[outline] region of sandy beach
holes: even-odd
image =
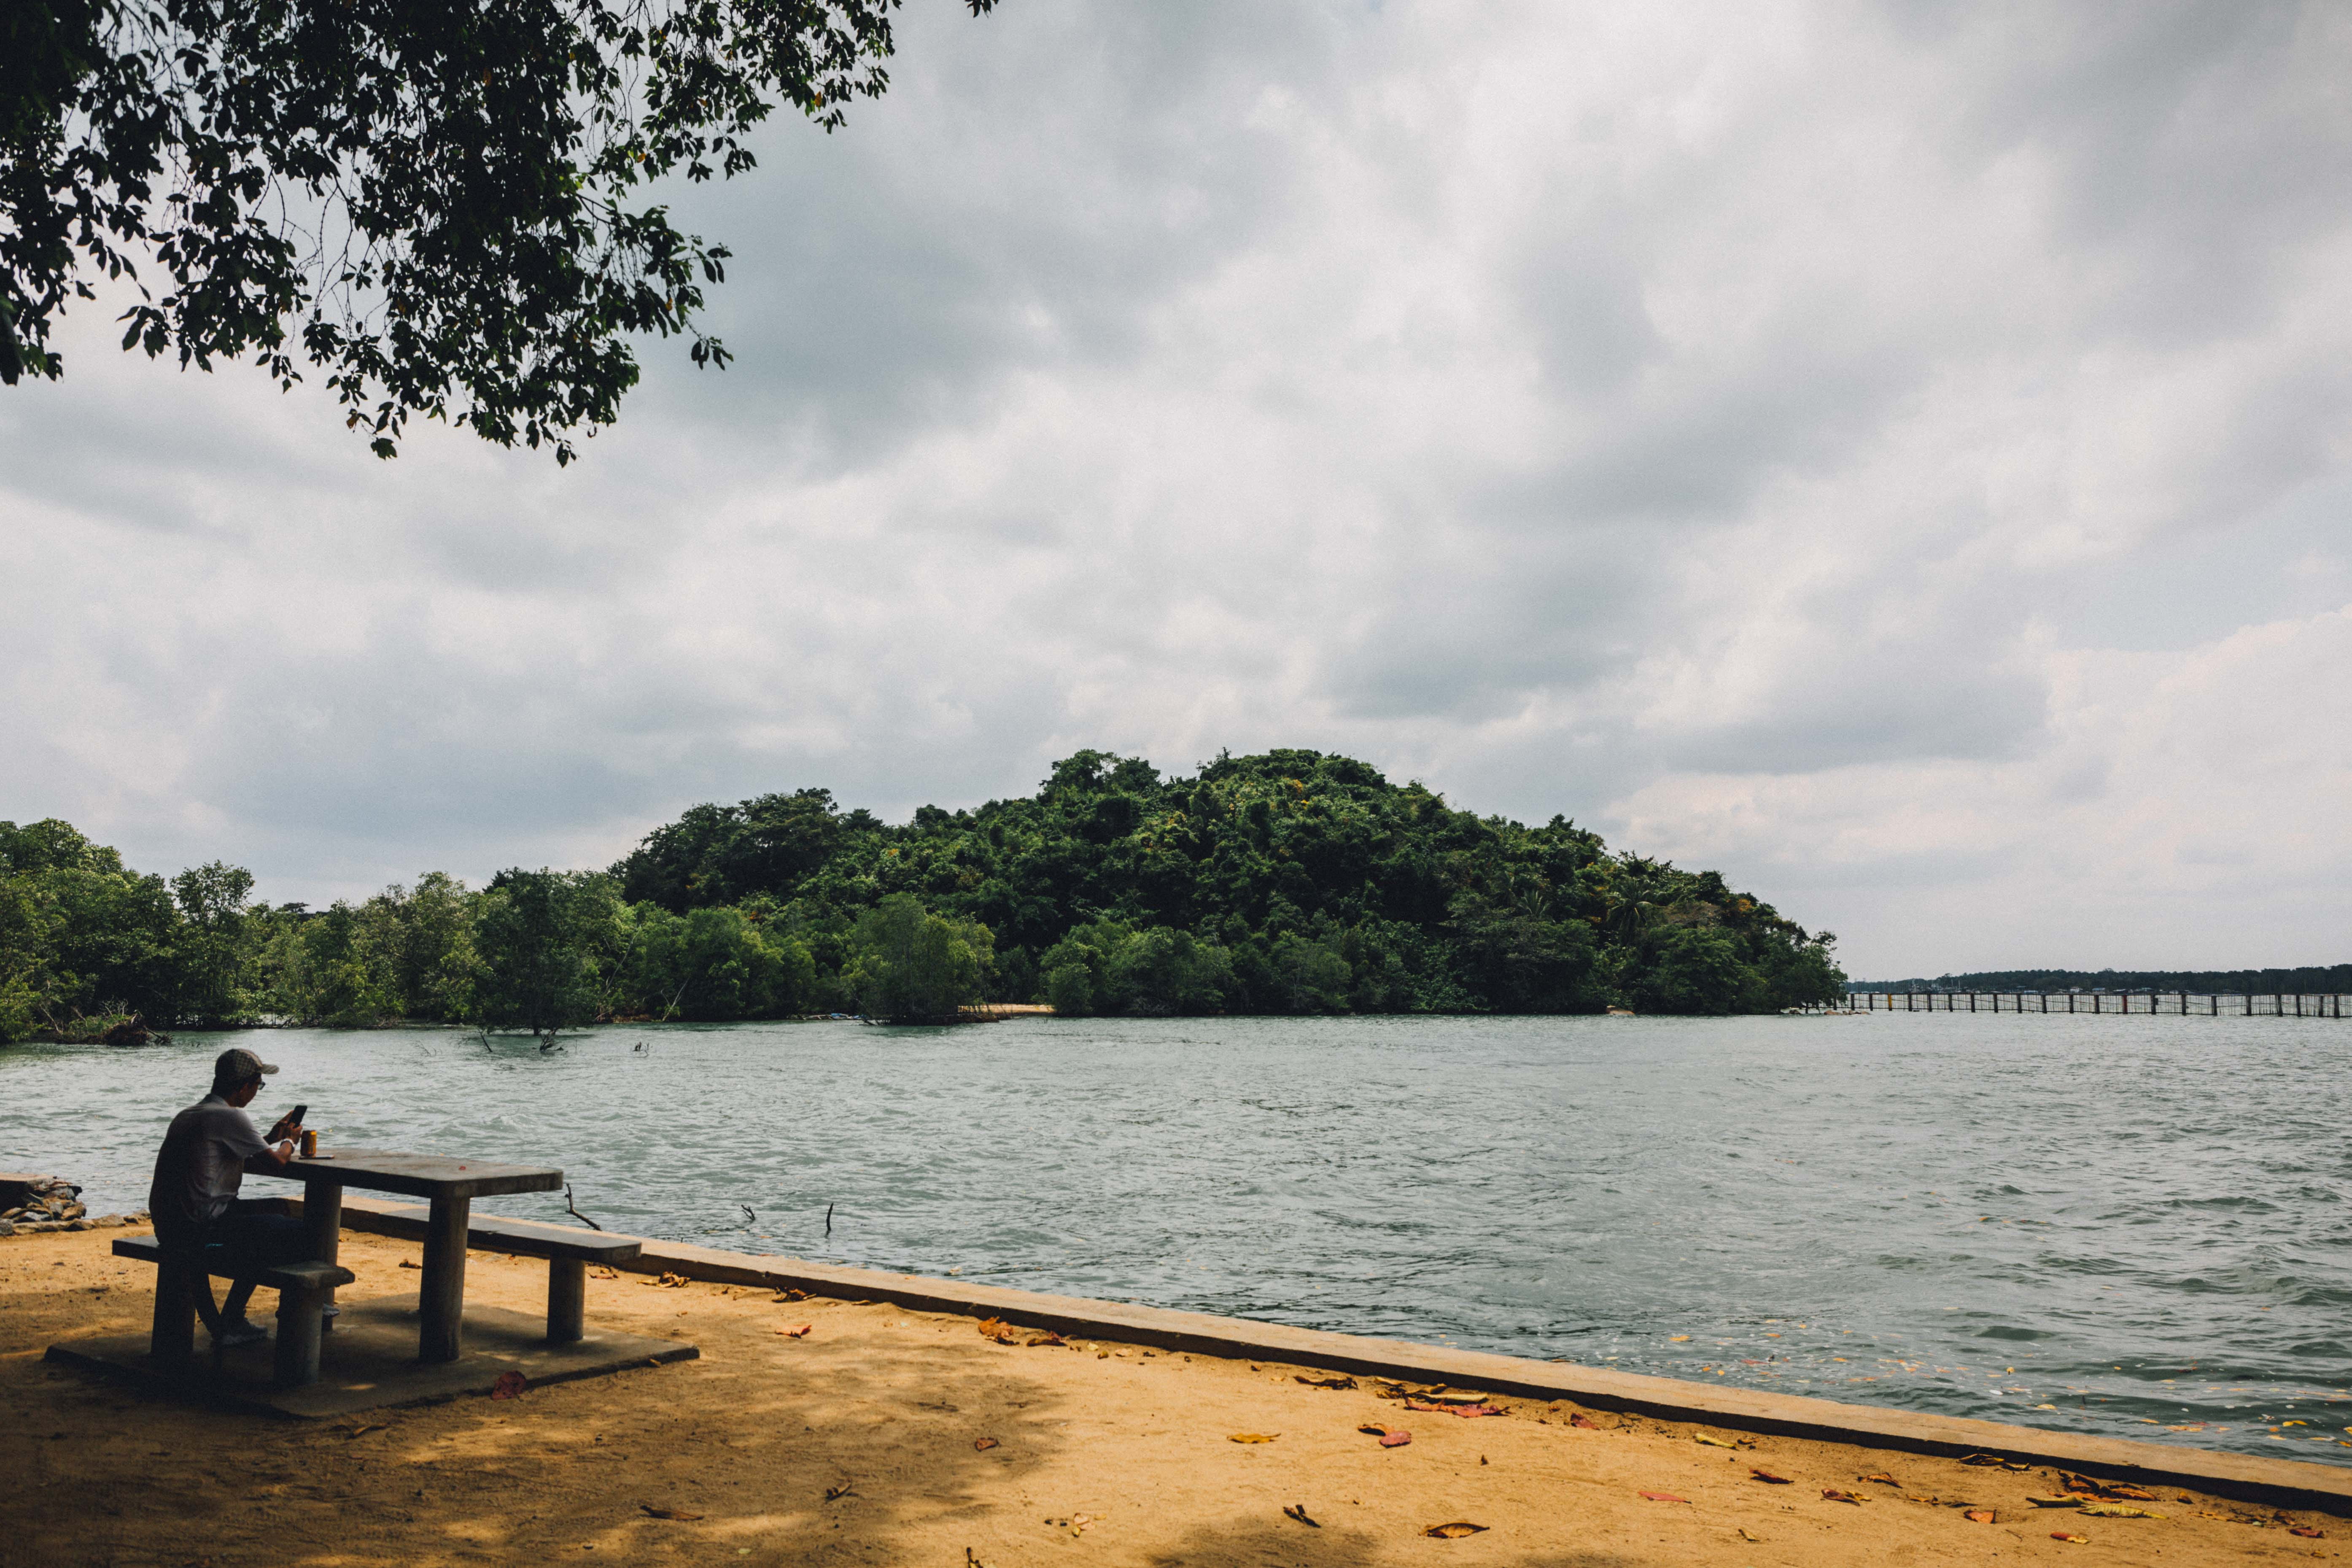
[[[2182,1564],[2337,1557],[2345,1522],[2165,1489],[2127,1506],[2162,1518],[2097,1517],[2026,1500],[2063,1492],[2060,1476],[1655,1421],[1502,1396],[1493,1415],[1412,1408],[1481,1391],[1309,1384],[1316,1369],[1175,1353],[1110,1342],[998,1342],[970,1318],[632,1275],[590,1280],[589,1321],[699,1344],[699,1361],[324,1424],[234,1414],[147,1399],[40,1359],[57,1339],[144,1330],[152,1271],[110,1257],[111,1230],[0,1240],[0,1467],[10,1479],[0,1564],[410,1564],[574,1562],[974,1564],[1869,1564],[2040,1561]],[[534,1311],[543,1300],[544,1266],[477,1252],[468,1263],[468,1300]],[[342,1250],[361,1297],[415,1289],[415,1246],[348,1234]]]

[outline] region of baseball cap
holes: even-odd
[[[236,1085],[279,1071],[276,1065],[265,1063],[252,1051],[240,1047],[234,1047],[224,1052],[216,1058],[214,1077],[216,1084]]]

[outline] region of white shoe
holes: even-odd
[[[242,1318],[223,1321],[221,1328],[212,1338],[215,1347],[225,1349],[236,1348],[264,1342],[269,1338],[268,1329]]]

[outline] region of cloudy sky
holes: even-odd
[[[2012,965],[2231,965],[2345,960],[2352,778],[2352,11],[2333,4],[1414,4],[1017,0],[977,21],[951,0],[909,0],[892,92],[833,137],[779,123],[755,175],[679,205],[739,253],[713,319],[740,360],[720,375],[652,343],[646,382],[572,469],[431,428],[382,465],[315,395],[121,356],[102,310],[75,318],[67,382],[0,394],[0,521],[10,584],[0,687],[0,817],[65,816],[153,870],[223,857],[252,867],[270,900],[360,894],[425,869],[603,864],[686,804],[817,784],[889,815],[1030,791],[1055,757],[1097,745],[1184,770],[1222,749],[1337,749],[1484,811],[1574,817],[1630,848],[1721,868],[1810,926],[1833,928],[1857,977]]]

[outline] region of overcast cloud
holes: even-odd
[[[252,866],[271,900],[359,894],[432,868],[603,864],[687,804],[817,784],[890,815],[1031,790],[1054,758],[1091,744],[1184,770],[1219,748],[1347,751],[1480,810],[1584,821],[1623,847],[1721,868],[1810,926],[1834,928],[1858,977],[2003,965],[2225,965],[2344,960],[2351,784],[2352,11],[2327,4],[1082,4],[1019,0],[979,21],[948,0],[913,0],[890,93],[832,138],[779,124],[755,176],[678,204],[739,253],[715,314],[740,363],[717,375],[649,343],[647,381],[571,470],[434,428],[381,465],[314,395],[121,356],[102,310],[77,317],[66,383],[0,394],[0,508],[10,579],[0,817],[66,816],[154,870],[221,857]]]

